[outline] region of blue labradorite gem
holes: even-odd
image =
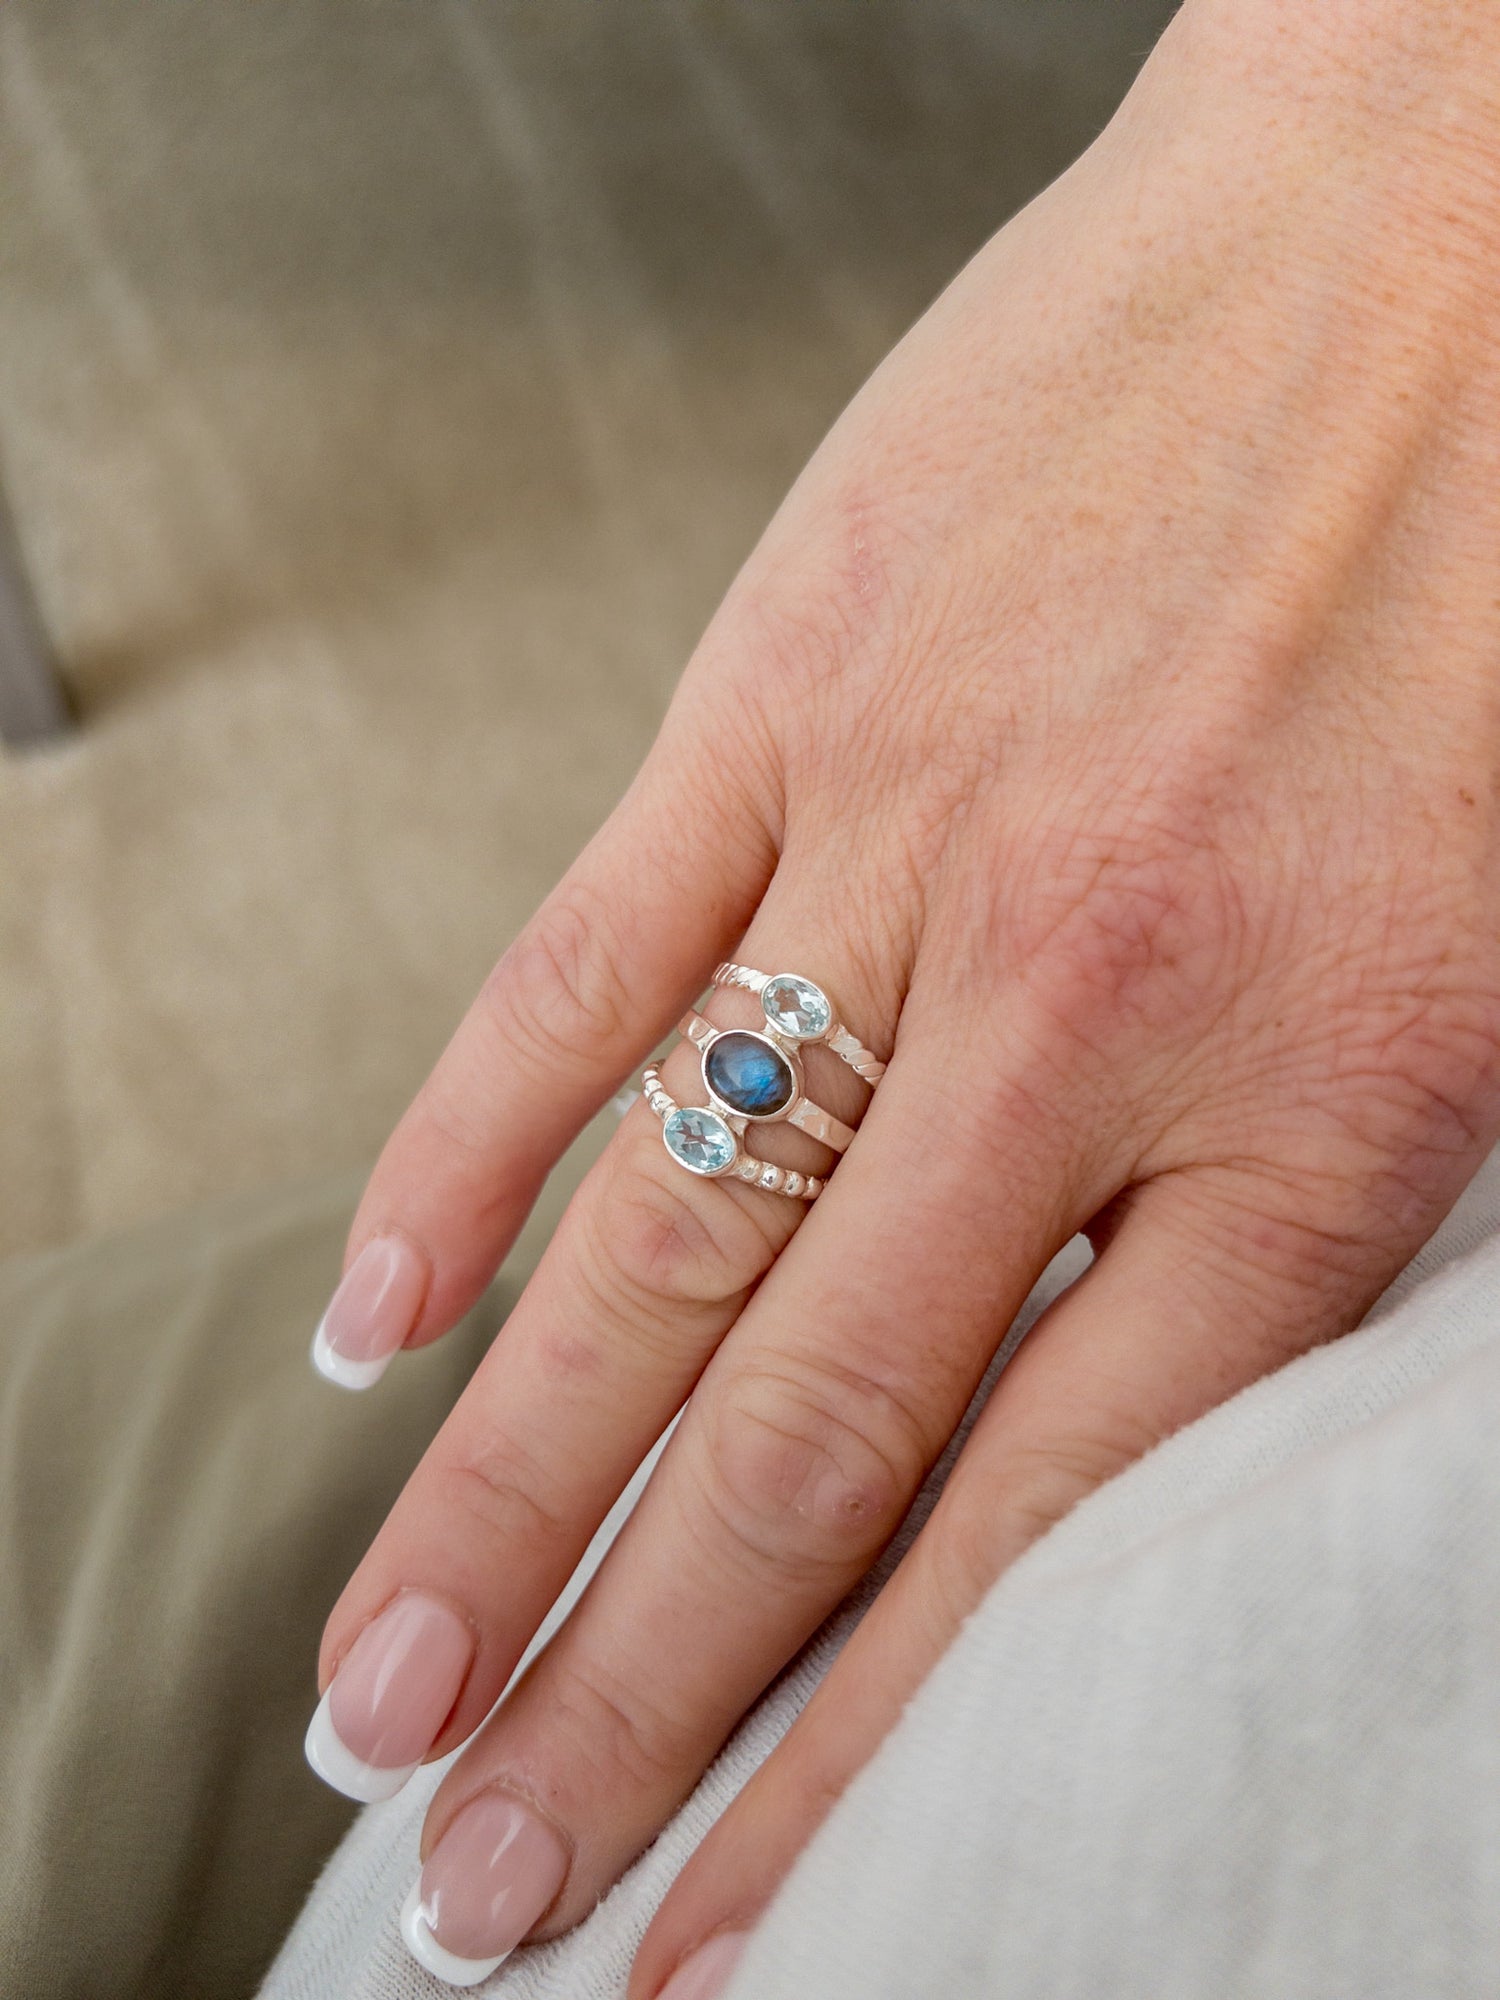
[[[790,1106],[796,1093],[795,1076],[784,1054],[764,1037],[745,1030],[731,1030],[720,1035],[707,1049],[703,1063],[704,1078],[713,1095],[736,1111],[751,1117],[770,1117]]]
[[[705,1176],[714,1176],[724,1171],[734,1160],[738,1150],[735,1138],[720,1116],[708,1108],[678,1107],[669,1112],[663,1123],[663,1137],[668,1150],[678,1162],[693,1172]]]

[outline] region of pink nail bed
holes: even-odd
[[[390,1797],[402,1787],[427,1754],[452,1709],[472,1662],[476,1642],[467,1623],[450,1607],[413,1590],[401,1594],[364,1629],[342,1662],[309,1725],[305,1747],[310,1766],[336,1790],[366,1803]]]
[[[658,2000],[715,2000],[727,1985],[748,1941],[748,1934],[742,1931],[725,1931],[711,1938],[688,1956],[658,1994]]]
[[[425,1296],[429,1276],[426,1262],[414,1246],[397,1236],[377,1237],[365,1245],[342,1278],[315,1333],[312,1348],[313,1365],[327,1380],[354,1391],[372,1386],[412,1331]]]
[[[568,1871],[569,1855],[559,1833],[510,1794],[492,1790],[477,1796],[456,1815],[429,1857],[401,1912],[401,1930],[408,1949],[422,1966],[451,1985],[470,1986],[487,1977],[527,1935],[555,1899]]]

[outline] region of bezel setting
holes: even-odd
[[[733,1177],[768,1191],[810,1203],[819,1197],[827,1184],[825,1178],[778,1166],[740,1150],[732,1162],[718,1169],[684,1161],[668,1142],[669,1155],[702,1177]],[[662,1084],[659,1069],[653,1064],[645,1067],[641,1083],[643,1099],[663,1124],[663,1135],[666,1140],[666,1121],[679,1110],[697,1119],[713,1122],[718,1116],[707,1107],[679,1106]],[[731,1130],[738,1136],[738,1126],[725,1119]]]
[[[686,1170],[702,1178],[714,1178],[734,1171],[740,1152],[737,1136],[726,1118],[715,1108],[699,1106],[675,1106],[663,1116],[662,1137],[669,1155]],[[716,1164],[703,1164],[688,1156],[680,1147],[691,1120],[704,1121],[712,1130],[711,1136],[718,1138],[721,1152],[727,1147],[727,1154]]]
[[[773,1035],[797,1043],[812,1043],[826,1039],[836,1021],[832,1004],[827,995],[817,984],[801,975],[778,972],[767,977],[760,993],[764,1015]],[[802,1030],[786,1025],[785,1011],[774,1005],[772,995],[778,989],[790,988],[819,1025]]]
[[[734,1126],[744,1121],[755,1123],[783,1122],[806,1094],[802,1067],[796,1047],[783,1042],[779,1035],[766,1031],[738,1028],[719,1030],[701,1046],[700,1068],[704,1087],[713,1109]],[[710,1080],[710,1062],[713,1050],[721,1042],[730,1037],[755,1041],[769,1049],[789,1074],[791,1089],[784,1102],[771,1110],[756,1112],[743,1109],[721,1095]]]

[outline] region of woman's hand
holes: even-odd
[[[1416,10],[1389,0],[1190,0],[1118,117],[1076,168],[994,239],[876,375],[812,462],[715,618],[632,790],[495,972],[375,1171],[327,1337],[355,1358],[437,1337],[479,1295],[563,1146],[677,1020],[720,957],[813,976],[890,1067],[875,1096],[825,1049],[808,1054],[809,1093],[862,1129],[817,1207],[674,1165],[649,1107],[636,1105],[577,1195],[529,1287],[333,1613],[323,1650],[324,1758],[398,1768],[453,1748],[480,1725],[604,1513],[679,1406],[688,1408],[643,1499],[572,1620],[443,1781],[428,1817],[418,1945],[474,1962],[575,1923],[682,1799],[734,1723],[890,1538],[1044,1264],[1079,1229],[1099,1254],[1035,1328],[993,1395],[927,1528],[789,1738],[705,1841],[649,1932],[631,1991],[646,2000],[705,1939],[720,1972],[817,1822],[992,1580],[1049,1522],[1156,1441],[1286,1358],[1350,1327],[1448,1209],[1500,1128],[1500,40],[1489,0]],[[801,1171],[826,1172],[828,1151],[780,1125],[756,1149]],[[667,1088],[695,1102],[696,1052],[684,1045],[665,1064]],[[759,1018],[749,994],[717,991],[708,1011],[725,1026]]]

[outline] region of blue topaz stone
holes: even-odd
[[[738,1150],[736,1139],[723,1119],[709,1108],[676,1107],[663,1120],[663,1136],[667,1149],[674,1159],[690,1171],[703,1176],[722,1174],[733,1162]]]
[[[716,1037],[703,1056],[703,1076],[714,1097],[734,1111],[753,1118],[773,1118],[790,1106],[797,1095],[797,1078],[786,1055],[766,1036],[744,1030],[729,1030]]]
[[[796,1040],[813,1040],[825,1035],[832,1024],[832,1007],[825,994],[812,982],[796,975],[776,975],[767,981],[762,991],[762,1003],[768,1024],[776,1032]]]

